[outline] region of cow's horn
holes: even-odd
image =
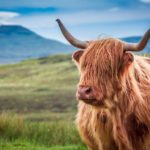
[[[139,51],[143,50],[148,42],[148,41],[150,37],[150,28],[144,35],[140,42],[136,44],[130,43],[125,43],[124,48],[125,51]]]
[[[55,20],[57,21],[60,28],[64,36],[70,43],[71,44],[76,47],[84,49],[88,46],[88,43],[85,41],[81,41],[72,36],[63,24],[60,19]]]

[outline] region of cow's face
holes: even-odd
[[[57,19],[58,24],[64,36],[73,46],[84,49],[84,51],[78,51],[73,54],[73,58],[75,61],[80,71],[81,75],[80,81],[78,86],[77,95],[78,99],[84,100],[87,103],[94,105],[99,105],[104,103],[106,99],[107,99],[111,100],[119,90],[121,90],[122,85],[121,87],[122,82],[128,75],[128,71],[133,61],[133,56],[130,52],[129,54],[128,51],[134,51],[134,52],[143,50],[148,42],[148,41],[150,37],[150,29],[146,32],[140,42],[135,44],[132,43],[122,42],[116,39],[108,39],[90,42],[78,40],[71,34],[63,24],[60,19]]]
[[[112,99],[116,91],[120,90],[120,78],[127,72],[128,68],[133,60],[133,55],[129,53],[123,51],[123,45],[121,41],[114,39],[104,39],[106,40],[102,40],[91,42],[89,45],[85,50],[81,50],[77,51],[72,55],[73,59],[76,63],[80,72],[80,80],[78,86],[76,95],[79,100],[83,100],[86,103],[93,105],[99,106],[104,104],[106,99]]]

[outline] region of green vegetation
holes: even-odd
[[[0,150],[86,150],[86,148],[81,141],[77,131],[74,123],[76,111],[77,103],[75,99],[75,93],[76,85],[78,81],[78,73],[76,68],[74,64],[71,59],[71,55],[55,55],[44,58],[28,60],[17,64],[5,65],[0,65]],[[149,56],[148,54],[145,56]]]
[[[54,146],[50,148],[51,147],[47,147],[33,144],[26,142],[28,141],[24,141],[20,140],[22,141],[9,142],[5,141],[0,141],[1,142],[0,145],[1,150],[86,150],[85,148],[79,145],[63,146]]]
[[[55,112],[61,112],[76,110],[75,91],[76,85],[78,81],[78,75],[77,70],[74,64],[71,59],[71,55],[57,55],[55,56],[51,56],[47,58],[43,58],[32,60],[25,61],[21,63],[17,64],[9,65],[4,65],[0,66],[0,110],[13,110],[19,112],[37,111],[48,110]]]
[[[15,149],[13,150],[23,149],[27,150],[30,146],[32,148],[31,149],[60,150],[64,149],[65,150],[71,150],[71,148],[75,150],[85,150],[84,146],[83,145],[80,140],[80,138],[76,130],[74,123],[70,120],[71,121],[60,120],[55,121],[55,120],[47,122],[38,122],[25,121],[23,117],[16,115],[15,115],[3,113],[0,116],[0,148],[5,149],[3,150],[8,150]]]
[[[82,144],[74,123],[76,111],[77,103],[75,99],[75,93],[76,85],[78,81],[78,73],[76,68],[74,64],[71,59],[71,55],[58,55],[54,56],[50,56],[46,58],[34,59],[21,62],[22,63],[7,65],[0,65],[0,109],[1,113],[0,118],[0,149],[3,150],[68,150],[86,150],[85,146]]]

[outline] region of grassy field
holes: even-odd
[[[47,121],[48,122],[42,121],[38,122],[25,120],[26,119],[22,116],[17,115],[10,113],[2,113],[0,116],[0,149],[3,150],[29,150],[27,149],[39,150],[86,150],[85,146],[81,143],[80,138],[76,129],[73,121],[69,119],[64,119],[62,116],[58,116],[61,118],[57,120]]]
[[[76,111],[77,103],[75,99],[75,93],[76,85],[78,81],[78,73],[76,68],[74,64],[71,59],[71,55],[57,55],[45,58],[35,59],[24,61],[18,64],[4,65],[0,65],[0,150],[67,150],[85,150],[85,146],[82,144],[74,123]]]
[[[43,58],[39,59],[25,61],[21,63],[17,64],[9,65],[4,65],[0,66],[0,110],[13,110],[19,112],[40,111],[44,110],[49,110],[54,112],[69,111],[76,110],[75,91],[76,86],[78,79],[78,75],[77,70],[74,64],[71,59],[71,55],[57,55],[55,56],[51,56],[47,58]]]
[[[76,85],[79,79],[78,72],[74,64],[71,59],[71,55],[57,55],[55,56],[50,56],[46,58],[34,59],[21,62],[22,63],[7,65],[1,65],[0,68],[0,150],[86,150],[86,148],[81,141],[77,131],[74,123],[77,106],[77,103],[75,99],[75,95]]]

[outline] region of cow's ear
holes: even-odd
[[[82,55],[84,51],[82,50],[77,50],[79,51],[75,51],[72,55],[72,59],[76,61],[77,62],[79,62],[79,60]]]
[[[124,75],[126,72],[127,74],[127,72],[129,68],[133,62],[134,61],[134,57],[132,53],[126,52],[124,52],[121,62],[121,65],[119,71],[120,75]]]

